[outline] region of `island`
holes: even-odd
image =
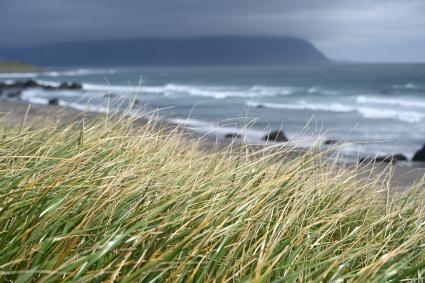
[[[31,72],[37,72],[42,71],[42,68],[37,67],[33,65],[17,61],[0,61],[0,73],[12,73]]]

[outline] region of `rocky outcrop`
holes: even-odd
[[[412,160],[412,161],[421,162],[425,162],[425,143],[424,145],[421,149],[416,152]]]
[[[231,139],[242,138],[242,135],[241,135],[237,133],[229,133],[224,136],[224,137],[228,139]]]
[[[278,129],[280,130],[273,131],[269,133],[263,137],[263,140],[267,141],[282,142],[287,142],[288,140],[288,139],[282,130]]]
[[[1,90],[10,89],[18,89],[37,88],[41,88],[47,90],[78,90],[82,89],[82,84],[75,82],[64,82],[62,83],[58,86],[54,86],[42,84],[30,79],[26,81],[17,81],[10,83],[0,83],[0,92]]]
[[[63,82],[63,84],[62,82],[58,88],[59,89],[65,89],[74,90],[78,90],[82,89],[82,84],[75,82],[70,82],[72,83],[67,82]]]
[[[49,98],[48,105],[59,105],[59,99],[57,98],[51,98],[50,100]]]
[[[324,145],[334,145],[338,143],[338,140],[334,139],[329,139],[324,141]]]
[[[360,162],[364,163],[373,162],[374,162],[395,163],[401,161],[408,161],[408,159],[405,155],[401,154],[397,154],[393,155],[384,156],[368,157],[364,157],[360,158]]]

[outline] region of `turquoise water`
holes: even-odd
[[[259,142],[264,133],[271,129],[282,128],[294,142],[302,146],[307,146],[322,133],[323,138],[341,139],[351,143],[343,148],[345,155],[403,153],[410,157],[425,143],[425,65],[335,65],[327,67],[238,68],[114,68],[100,69],[54,70],[39,74],[0,74],[0,80],[7,81],[31,78],[47,85],[65,81],[77,81],[84,84],[84,91],[44,91],[40,89],[31,89],[24,92],[23,99],[35,103],[46,103],[48,98],[55,97],[61,99],[61,104],[76,108],[101,111],[105,110],[105,93],[112,93],[111,107],[124,107],[129,98],[135,95],[147,111],[158,109],[161,117],[175,123],[184,123],[195,130],[212,135],[224,136],[228,132],[242,132],[249,142]]]

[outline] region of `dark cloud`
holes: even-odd
[[[172,37],[226,34],[239,34],[290,35],[302,37],[310,40],[332,58],[366,61],[425,61],[425,0],[355,0],[289,0],[216,0],[212,1],[194,0],[6,0],[0,0],[0,45],[5,46],[27,46],[62,41],[97,39],[150,37]]]

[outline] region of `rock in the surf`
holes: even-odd
[[[421,162],[425,162],[425,143],[424,145],[421,149],[416,152],[412,160],[414,161]]]
[[[392,155],[384,156],[368,157],[364,157],[360,158],[360,162],[378,162],[391,163],[395,163],[401,161],[406,161],[408,160],[406,156],[402,154],[396,154]]]
[[[59,99],[57,98],[51,98],[50,100],[49,98],[48,105],[59,105]]]
[[[65,82],[60,84],[59,89],[66,89],[75,90],[82,89],[82,84],[75,82],[67,83],[69,82]]]
[[[242,135],[241,135],[237,133],[227,133],[224,137],[228,139],[231,139],[242,138]]]
[[[19,90],[17,91],[11,92],[7,94],[8,99],[9,98],[13,98],[17,99],[21,98],[22,94],[23,93]]]
[[[283,142],[287,142],[288,140],[288,139],[282,130],[278,129],[280,130],[273,131],[269,133],[263,137],[263,140],[268,141]]]
[[[324,141],[324,145],[334,145],[338,143],[338,140],[334,139],[329,139]]]

